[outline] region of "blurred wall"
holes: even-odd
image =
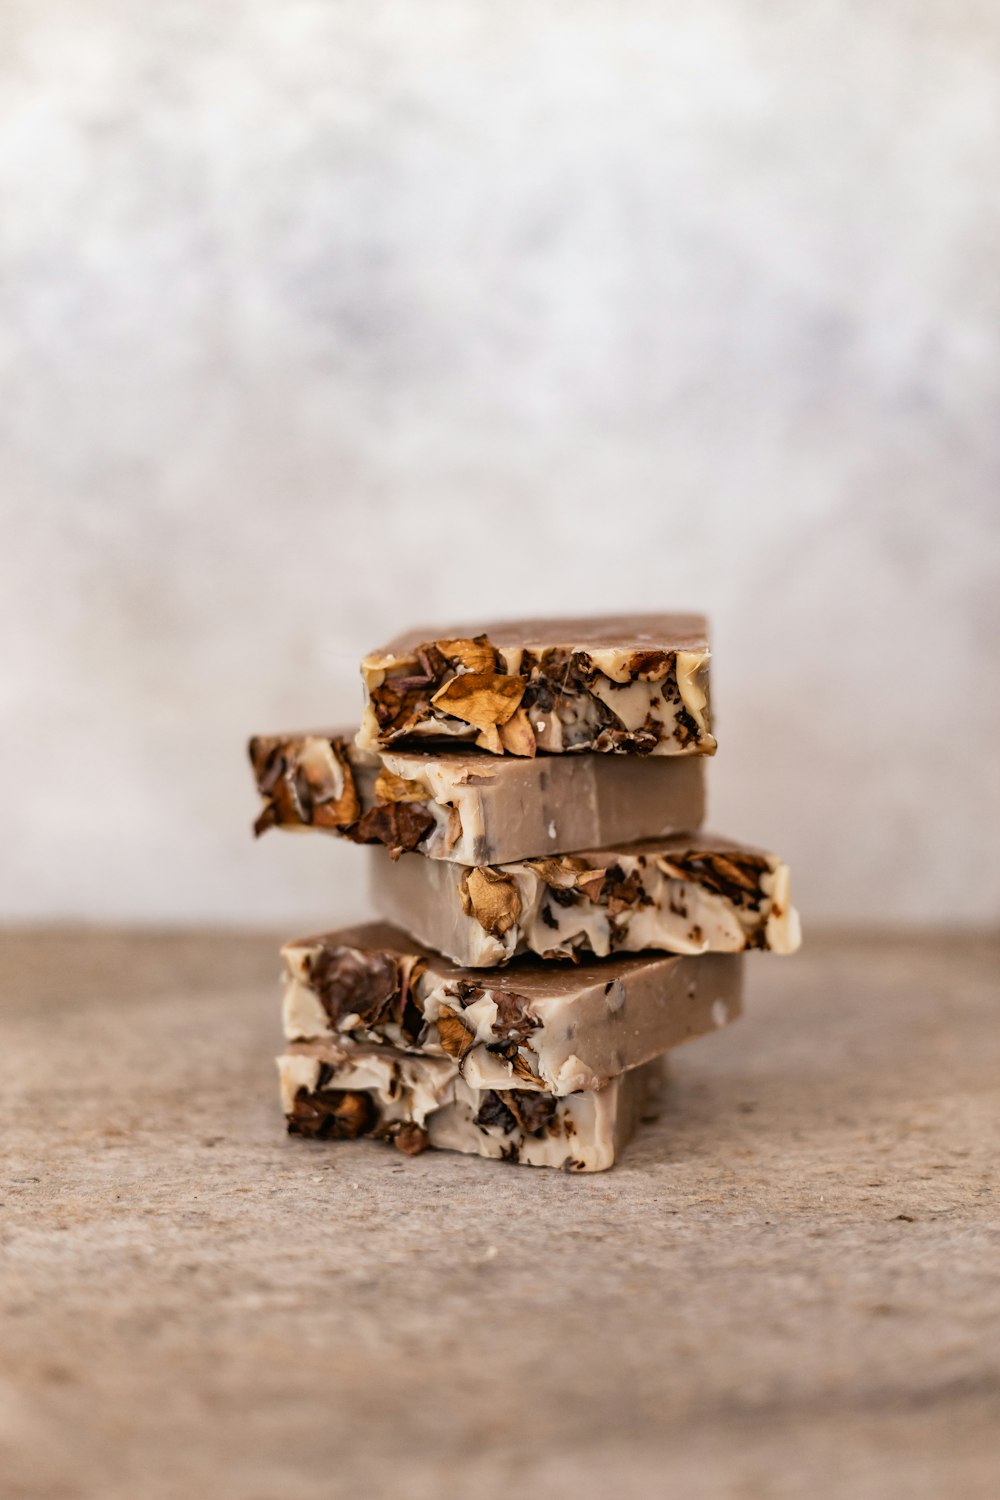
[[[356,658],[405,623],[558,609],[702,606],[714,616],[720,752],[712,768],[714,825],[776,846],[795,863],[800,904],[811,919],[991,922],[998,914],[998,481],[1000,477],[1000,7],[954,0],[640,2],[636,0],[158,0],[0,0],[0,612],[0,773],[5,791],[0,911],[5,917],[266,922],[293,931],[361,912],[361,853],[321,838],[249,840],[254,804],[241,744],[250,731],[326,723],[357,714]]]

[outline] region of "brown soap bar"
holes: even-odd
[[[383,749],[394,744],[453,738],[472,742],[496,755],[532,756],[538,751],[665,755],[707,755],[715,752],[709,709],[709,649],[706,620],[701,616],[664,614],[507,622],[412,631],[364,658],[361,668],[367,699],[358,742],[365,749]]]
[[[796,950],[800,941],[798,915],[790,904],[789,869],[777,856],[709,834],[684,835],[563,856],[468,868],[404,855],[394,864],[380,851],[372,851],[371,897],[377,913],[463,966],[478,968],[504,964],[517,955],[530,953],[549,959],[653,949],[685,954],[764,948],[784,954]]]
[[[354,746],[349,731],[254,737],[248,751],[264,806],[254,827],[258,834],[271,827],[310,828],[335,833],[361,843],[382,843],[395,855],[408,850],[465,865],[491,864],[698,828],[703,820],[705,800],[704,760],[696,757],[630,758],[590,754],[529,759],[497,758],[460,746],[421,751],[393,748],[375,756]]]
[[[504,1092],[470,1086],[451,1058],[413,1055],[388,1047],[361,1047],[331,1043],[305,1043],[294,1046],[278,1059],[282,1101],[290,1133],[325,1140],[371,1138],[393,1143],[406,1155],[416,1155],[427,1147],[452,1150],[526,1165],[554,1167],[573,1172],[601,1171],[611,1167],[636,1126],[641,1110],[660,1081],[657,1061],[613,1079],[603,1089],[557,1098],[543,1091],[510,1089]]]
[[[584,1088],[591,1089],[693,1037],[710,1032],[741,1014],[742,959],[724,955],[687,958],[657,954],[618,956],[576,965],[519,960],[498,974],[459,968],[386,924],[369,924],[285,944],[284,1034],[289,1041],[328,1039],[376,1044],[452,1059],[467,1082],[477,1087],[542,1089],[559,1096]]]

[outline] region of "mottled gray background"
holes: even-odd
[[[3,915],[317,925],[360,910],[360,854],[329,839],[248,838],[254,806],[241,743],[250,731],[332,722],[357,712],[356,657],[406,621],[562,609],[702,605],[714,616],[720,753],[713,767],[714,825],[779,847],[794,863],[807,918],[990,922],[998,915],[998,482],[1000,475],[1000,12],[993,0],[701,1],[541,0],[0,0],[0,503],[3,507],[0,768],[4,794],[0,903]]]

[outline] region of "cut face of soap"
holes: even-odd
[[[658,1065],[653,1062],[613,1080],[600,1090],[558,1098],[541,1091],[508,1090],[503,1093],[470,1085],[450,1058],[411,1055],[388,1047],[358,1047],[316,1042],[296,1044],[278,1059],[282,1103],[290,1133],[327,1140],[366,1137],[392,1142],[407,1155],[417,1154],[428,1146],[535,1166],[556,1167],[575,1172],[601,1171],[611,1166],[633,1131],[643,1106],[658,1081]]]
[[[365,657],[361,666],[367,701],[357,743],[364,749],[384,749],[394,744],[453,739],[469,741],[496,755],[532,756],[538,751],[656,755],[708,755],[715,752],[709,705],[709,647],[706,621],[702,616],[666,614],[516,622],[412,631]]]
[[[377,757],[354,746],[349,731],[254,737],[248,749],[263,807],[254,828],[258,834],[273,826],[333,832],[359,843],[382,843],[395,855],[409,851],[466,865],[491,864],[698,828],[704,816],[704,760],[692,757],[624,757],[588,754],[531,759],[497,758],[458,745],[425,752],[393,748]]]
[[[391,1046],[449,1060],[471,1086],[495,1089],[543,1090],[559,1097],[580,1089],[596,1089],[621,1072],[636,1067],[688,1039],[711,1031],[741,1014],[742,961],[738,956],[710,955],[695,959],[663,955],[621,956],[575,965],[518,961],[500,975],[459,968],[385,924],[371,924],[286,944],[282,951],[286,972],[283,1019],[289,1041],[328,1040]]]
[[[474,968],[502,965],[517,955],[530,953],[546,959],[656,950],[687,954],[766,948],[779,953],[794,952],[800,941],[798,916],[790,902],[788,867],[774,855],[707,834],[673,837],[577,854],[470,868],[403,855],[395,865],[380,851],[372,851],[371,897],[379,915],[460,964]]]

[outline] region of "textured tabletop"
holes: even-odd
[[[735,1028],[681,1049],[659,1115],[611,1174],[580,1178],[433,1153],[409,1160],[370,1142],[326,1146],[285,1137],[271,1060],[278,1047],[278,957],[269,938],[10,934],[0,941],[0,1461],[4,1500],[192,1500],[507,1497],[723,1500],[991,1497],[998,1493],[1000,1398],[1000,1020],[996,986],[1000,948],[981,940],[811,938],[799,957],[753,962],[747,1016]]]

